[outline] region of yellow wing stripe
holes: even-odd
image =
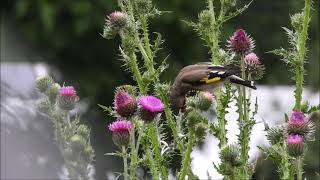
[[[199,81],[204,82],[207,84],[213,83],[221,80],[221,78],[220,77],[216,77],[211,79],[205,78]]]

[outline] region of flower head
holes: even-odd
[[[243,29],[238,29],[230,38],[228,42],[229,45],[228,46],[231,50],[239,54],[244,54],[251,51],[254,47],[254,43],[252,39],[246,33]]]
[[[37,78],[36,81],[36,85],[38,89],[42,92],[44,92],[54,84],[52,83],[54,83],[52,78],[49,76],[41,76]]]
[[[212,104],[215,99],[215,97],[212,93],[208,92],[200,92],[198,96],[198,98],[196,102],[196,107],[197,107],[201,110],[205,111],[209,109],[210,108]]]
[[[126,14],[123,13],[119,11],[115,11],[111,13],[109,17],[108,15],[109,20],[112,25],[117,27],[120,28],[124,27],[126,24]]]
[[[150,121],[154,119],[156,115],[164,110],[164,105],[161,101],[161,100],[156,97],[152,96],[143,96],[139,98],[140,112],[140,116],[143,120],[148,121]]]
[[[107,38],[109,39],[114,37],[119,31],[125,27],[126,27],[127,23],[127,16],[125,13],[118,11],[113,11],[108,17],[107,15],[106,22],[104,28],[103,37]]]
[[[72,96],[76,96],[76,92],[73,86],[64,86],[60,88],[59,93],[60,96],[67,96],[71,97]]]
[[[262,78],[264,73],[265,68],[263,64],[259,61],[259,57],[253,52],[248,54],[244,57],[244,61],[246,66],[246,71],[251,74],[251,78],[254,80],[258,80]]]
[[[120,116],[125,117],[129,117],[133,115],[136,111],[137,109],[137,103],[135,99],[135,98],[130,95],[125,91],[123,90],[118,90],[115,95],[114,103],[115,107],[115,109]]]
[[[248,64],[251,65],[249,64],[255,65],[260,64],[260,62],[258,56],[254,53],[250,53],[246,55],[244,59],[246,64]]]
[[[75,104],[78,100],[78,97],[75,90],[73,86],[64,86],[60,88],[58,98],[58,105],[61,109],[66,110],[72,110],[74,108]]]
[[[120,147],[122,146],[126,146],[129,144],[130,136],[130,130],[131,130],[133,125],[132,125],[131,121],[121,120],[117,120],[110,124],[108,128],[109,128],[110,131],[112,131],[112,137],[114,144]]]
[[[299,111],[293,111],[289,120],[288,123],[292,125],[302,125],[306,123],[305,118],[305,116],[303,112]]]
[[[145,109],[151,112],[155,113],[162,112],[164,109],[164,105],[161,101],[161,100],[154,96],[141,96],[139,100],[139,104]]]
[[[301,156],[303,154],[304,148],[304,142],[303,144],[304,139],[301,135],[295,134],[290,134],[287,138],[288,147],[288,151],[291,156],[296,157]]]
[[[290,134],[287,138],[288,145],[289,144],[299,144],[303,142],[303,137],[301,135],[295,134]]]
[[[132,128],[132,124],[131,121],[122,120],[118,120],[113,122],[108,126],[108,127],[110,131],[115,132],[124,131],[128,131]]]
[[[300,111],[293,111],[290,118],[289,118],[287,126],[287,133],[290,134],[299,134],[305,136],[307,136],[313,134],[313,124],[306,119],[304,113]]]

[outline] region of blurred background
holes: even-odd
[[[95,175],[96,179],[108,179],[108,171],[121,171],[121,159],[103,155],[116,149],[106,128],[113,119],[104,114],[97,104],[112,105],[114,88],[123,84],[133,84],[130,73],[125,72],[121,65],[118,54],[119,38],[112,40],[106,40],[101,37],[105,16],[115,10],[119,10],[115,1],[103,0],[90,1],[86,0],[71,1],[57,0],[53,1],[45,0],[17,0],[8,2],[2,6],[1,17],[1,141],[1,160],[1,174],[1,178],[39,178],[51,173],[52,177],[58,177],[57,173],[62,160],[54,158],[58,152],[54,150],[51,158],[37,158],[34,162],[51,165],[42,166],[49,172],[39,172],[35,175],[29,168],[37,169],[33,164],[32,155],[25,155],[15,158],[17,162],[13,163],[9,152],[14,148],[17,152],[28,151],[28,147],[35,147],[39,141],[52,142],[52,138],[50,121],[37,115],[32,108],[33,100],[38,96],[34,88],[34,80],[37,75],[45,72],[53,76],[57,82],[75,86],[79,96],[87,103],[86,112],[82,116],[83,123],[87,124],[91,129],[92,136],[91,141],[96,153],[94,164],[96,171]],[[222,30],[221,46],[225,46],[227,38],[238,28],[244,28],[256,42],[256,53],[266,67],[265,77],[257,83],[267,89],[265,95],[272,96],[272,89],[278,87],[289,87],[278,91],[279,99],[284,94],[292,93],[292,87],[294,83],[286,66],[279,58],[267,52],[280,47],[288,47],[287,37],[281,27],[290,27],[289,16],[301,10],[304,4],[302,0],[285,0],[279,1],[259,0],[253,2],[251,6],[241,15],[229,21]],[[160,32],[165,39],[165,43],[157,59],[160,60],[170,54],[168,61],[170,65],[168,70],[162,76],[162,81],[171,81],[180,68],[188,64],[205,61],[209,59],[208,51],[203,42],[192,29],[181,20],[196,20],[198,14],[205,6],[205,1],[183,0],[159,0],[154,2],[158,9],[170,12],[152,20],[150,24],[151,31]],[[314,1],[309,33],[306,81],[306,86],[309,97],[315,104],[319,104],[319,64],[320,60],[319,51],[319,1]],[[317,140],[311,143],[306,161],[306,174],[309,180],[319,178],[319,125],[317,131]],[[254,179],[275,179],[275,170],[272,162],[266,161],[261,156]],[[14,169],[8,169],[21,161],[32,161],[25,165],[22,163],[20,168],[27,167],[18,177]],[[270,101],[273,110],[283,115],[277,118],[282,119],[284,112],[289,111],[290,107],[275,108],[274,103]],[[44,153],[48,149],[56,149],[53,144],[35,152],[35,154]],[[19,145],[12,143],[10,147],[6,143],[14,141],[19,138],[24,144]],[[33,132],[32,137],[24,136],[29,132]],[[249,3],[244,1],[240,4]],[[30,119],[27,124],[26,118]]]

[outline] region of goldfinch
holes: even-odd
[[[241,72],[239,68],[233,65],[228,65],[224,66],[220,65],[216,65],[209,63],[201,63],[187,66],[181,69],[179,73],[176,77],[173,86],[171,87],[170,94],[171,105],[172,105],[174,109],[183,109],[185,105],[185,97],[187,93],[193,90],[200,91],[207,91],[212,90],[221,85],[226,81],[237,84],[242,85],[254,89],[256,89],[254,81],[245,80],[237,76]]]

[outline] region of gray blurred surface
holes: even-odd
[[[38,64],[20,63],[1,63],[1,179],[57,179],[62,167],[62,159],[52,139],[52,124],[47,117],[36,112],[35,107],[36,99],[39,95],[36,91],[34,81],[35,81],[37,69],[44,69],[44,67]]]

